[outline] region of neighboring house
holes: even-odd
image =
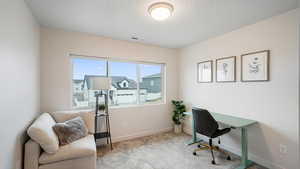
[[[147,92],[150,93],[160,93],[161,91],[161,73],[156,73],[158,74],[155,74],[143,77],[142,80],[142,82],[140,84],[141,87],[147,89]]]
[[[78,93],[82,92],[82,88],[84,80],[73,80],[73,91],[74,93]]]
[[[84,80],[73,80],[73,105],[76,105],[78,107],[84,107],[87,103],[88,102],[84,102],[84,92],[82,87],[83,87]]]
[[[137,84],[135,81],[124,76],[113,76],[111,77],[112,81],[112,87],[110,91],[109,92],[109,101],[112,105],[133,104],[137,102]],[[83,82],[82,90],[84,91],[85,95],[84,94],[85,100],[89,100],[89,105],[87,106],[94,106],[95,102],[95,92],[98,92],[90,89],[94,88],[92,87],[93,83],[92,82],[93,78],[98,77],[102,77],[104,76],[85,75]],[[140,88],[140,93],[146,94],[146,90]],[[99,101],[103,101],[103,99]]]
[[[137,101],[137,82],[124,76],[112,76],[111,78],[112,80],[111,89],[109,92],[109,104],[114,105],[135,104]],[[73,93],[74,97],[73,104],[77,107],[82,107],[95,106],[95,93],[99,91],[91,90],[93,87],[92,79],[98,77],[102,77],[104,76],[85,75],[83,80],[73,80]],[[140,84],[140,93],[139,95],[141,103],[150,102],[156,101],[162,99],[161,92],[161,74],[152,74],[154,75],[147,76],[142,78],[142,82]],[[100,102],[104,102],[104,98],[100,98]]]
[[[142,78],[142,82],[140,83],[140,87],[146,89],[147,92],[145,96],[145,102],[153,102],[160,101],[162,99],[161,86],[161,73],[157,73],[152,75],[146,76]]]

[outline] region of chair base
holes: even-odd
[[[225,159],[230,160],[231,160],[231,158],[229,154],[223,150],[221,149],[217,146],[215,146],[203,143],[201,143],[197,146],[198,148],[193,151],[193,155],[197,155],[198,150],[199,151],[206,150],[211,150],[213,159],[211,163],[214,165],[216,164],[214,159],[213,150],[220,152],[226,155],[228,157]]]

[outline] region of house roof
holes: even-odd
[[[76,83],[83,83],[85,81],[83,80],[77,79],[73,79],[73,82]]]
[[[154,78],[161,77],[161,73],[156,73],[158,74],[154,74],[143,77],[143,79],[148,78]]]
[[[116,88],[117,89],[137,89],[137,83],[135,81],[124,76],[111,76],[112,82],[112,86]],[[87,88],[90,89],[92,84],[92,78],[99,77],[105,77],[107,76],[93,75],[85,75],[84,77],[84,81],[87,83],[84,83],[83,88],[85,84],[87,84]],[[126,88],[122,88],[120,85],[121,82],[125,80],[128,81],[128,87]]]

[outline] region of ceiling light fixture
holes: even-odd
[[[158,2],[156,3],[155,3],[149,6],[148,11],[150,15],[151,15],[153,19],[160,21],[162,21],[170,17],[174,9],[172,4],[164,2]]]

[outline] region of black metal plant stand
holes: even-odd
[[[96,142],[98,138],[99,139],[106,138],[107,144],[110,144],[111,151],[113,149],[112,144],[111,138],[110,125],[109,119],[108,106],[108,92],[104,93],[101,91],[100,93],[96,93],[95,95],[96,99],[96,103],[95,118],[95,132],[94,137]],[[105,123],[106,127],[105,126],[106,130],[105,132],[98,132],[97,130],[98,118],[102,118],[104,117],[106,121]],[[105,97],[105,109],[104,113],[98,113],[99,111],[99,103],[98,103],[100,95]]]

